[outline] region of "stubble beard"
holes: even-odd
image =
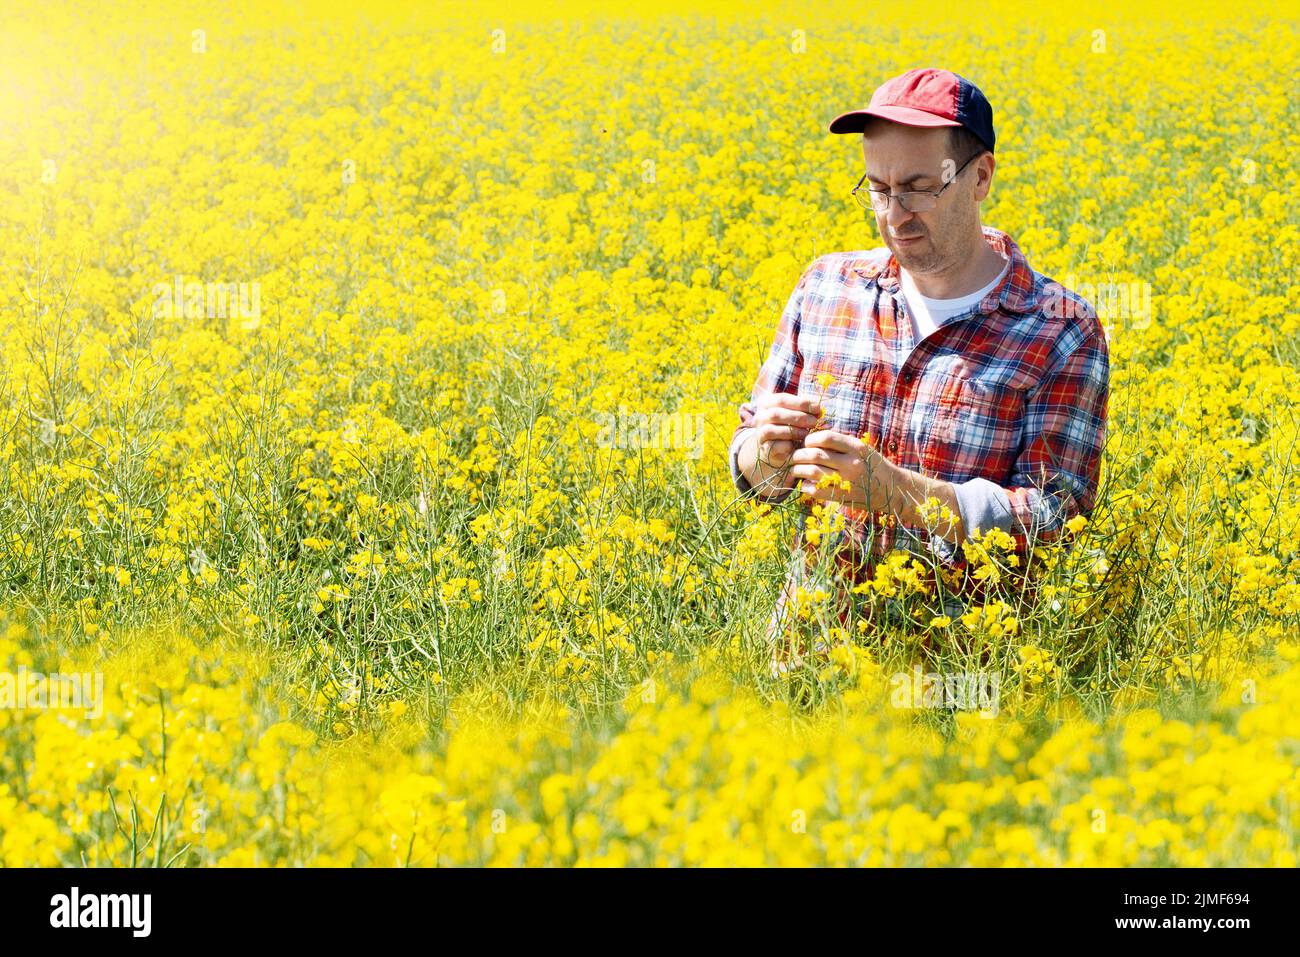
[[[928,234],[918,248],[900,247],[892,250],[899,264],[911,274],[921,274],[936,271],[942,264],[943,258],[939,250],[935,247]]]

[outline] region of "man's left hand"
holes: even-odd
[[[802,447],[792,452],[787,480],[800,482],[795,488],[818,500],[842,502],[868,511],[888,511],[899,480],[899,468],[862,440],[846,433],[825,429],[809,433]],[[821,480],[831,475],[831,483],[823,487],[818,487]],[[848,491],[841,487],[839,479],[847,480],[851,486]]]

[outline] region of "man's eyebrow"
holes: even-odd
[[[935,179],[937,178],[934,174],[922,173],[918,173],[900,181],[899,185],[909,185],[921,180]],[[869,181],[877,183],[885,182],[873,174],[868,173],[867,177]]]

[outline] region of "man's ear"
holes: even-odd
[[[981,201],[986,198],[991,189],[991,185],[996,162],[994,155],[990,152],[986,152],[975,162],[976,180],[974,194],[976,201]]]

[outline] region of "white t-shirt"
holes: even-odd
[[[961,297],[949,299],[937,299],[921,296],[907,270],[900,268],[900,286],[906,301],[914,333],[914,341],[918,343],[951,317],[967,311],[978,303],[996,287],[1007,273],[1010,263],[1008,259],[1001,272],[990,282],[979,290]]]

